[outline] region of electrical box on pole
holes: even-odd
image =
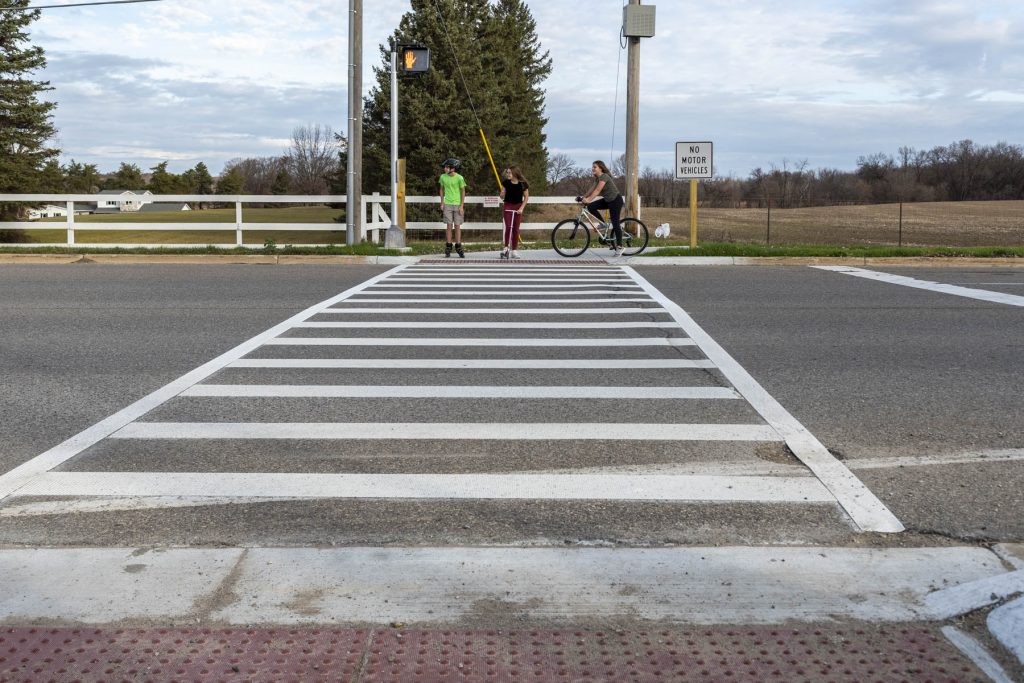
[[[655,27],[656,7],[652,5],[631,4],[623,7],[623,36],[629,38],[649,38],[655,36]]]
[[[623,18],[622,35],[626,37],[628,48],[625,165],[625,206],[627,215],[640,217],[640,208],[638,179],[639,173],[639,114],[640,44],[642,38],[649,38],[655,36],[655,6],[642,4],[641,0],[630,0],[623,8]]]
[[[398,47],[399,72],[404,76],[419,76],[425,73],[429,70],[430,62],[430,49],[421,45],[402,45]]]

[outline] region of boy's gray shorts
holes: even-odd
[[[462,225],[464,218],[458,205],[449,205],[445,204],[443,207],[443,219],[446,224],[457,225]]]

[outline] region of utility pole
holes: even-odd
[[[346,213],[346,245],[354,245],[362,234],[363,221],[361,201],[362,197],[361,175],[362,163],[362,101],[361,97],[362,83],[362,12],[363,0],[349,0],[349,35],[348,118],[347,190]]]
[[[638,192],[638,163],[639,93],[640,63],[640,37],[628,37],[627,97],[625,163],[625,200],[625,216],[638,216],[639,197]],[[630,0],[629,5],[640,5],[642,0]]]

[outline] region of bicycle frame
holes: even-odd
[[[590,212],[586,205],[582,205],[578,220],[580,224],[588,226],[599,238],[600,243],[605,244],[612,239],[612,226],[611,222],[605,223],[597,216]],[[623,233],[623,241],[629,241],[629,236]]]

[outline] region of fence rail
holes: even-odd
[[[234,204],[235,219],[232,223],[190,222],[145,222],[143,213],[126,211],[118,215],[139,215],[140,220],[131,222],[75,221],[75,203],[94,203],[101,199],[112,199],[114,195],[77,194],[0,194],[0,202],[61,206],[67,213],[64,223],[36,221],[0,222],[0,229],[30,230],[34,231],[64,229],[67,234],[66,242],[59,246],[110,246],[110,244],[89,244],[79,241],[79,232],[108,231],[235,232],[235,244],[213,245],[224,247],[262,247],[262,244],[245,244],[245,232],[287,231],[328,232],[345,232],[346,226],[339,223],[262,223],[245,221],[243,207],[247,204],[297,204],[310,205],[347,204],[347,197],[336,195],[145,195],[146,203]],[[374,193],[361,197],[362,229],[359,240],[382,241],[384,232],[392,225],[390,210],[390,196]],[[444,228],[443,222],[439,221],[407,222],[406,231],[432,231]],[[471,222],[461,226],[466,230],[502,230],[502,222],[498,220],[491,222]],[[574,204],[574,197],[531,197],[531,204]],[[435,196],[412,196],[406,198],[406,204],[438,204],[439,198]],[[523,223],[522,230],[551,230],[553,222]],[[488,198],[481,196],[466,196],[466,204],[483,206]],[[165,244],[143,244],[123,245],[117,242],[117,246],[149,247],[169,246]],[[38,243],[14,243],[5,246],[45,246]],[[204,245],[175,245],[173,246],[208,246]]]

